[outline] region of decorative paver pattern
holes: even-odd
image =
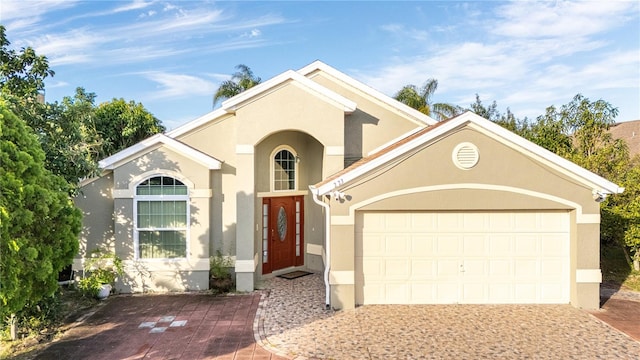
[[[640,359],[640,343],[596,319],[586,312],[567,305],[371,305],[336,312],[324,310],[324,286],[320,274],[292,280],[273,278],[264,283],[269,292],[258,329],[260,342],[265,347],[298,359],[470,359],[489,358],[512,359]]]
[[[207,293],[192,293],[188,294],[118,296],[109,298],[95,313],[66,332],[64,336],[35,357],[37,359],[50,359],[54,360],[69,359],[113,360],[118,359],[173,359],[194,360],[201,359],[240,360],[244,359],[263,360],[281,359],[256,344],[254,338],[253,325],[261,294],[237,295],[217,297]]]

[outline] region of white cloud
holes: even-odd
[[[517,1],[513,1],[505,5],[497,8],[497,18],[495,23],[489,28],[492,33],[509,37],[526,38],[557,37],[579,37],[592,35],[618,26],[627,19],[627,14],[631,11],[638,9],[638,3],[629,1]]]
[[[151,99],[177,98],[195,95],[213,95],[217,85],[202,78],[183,74],[175,74],[164,72],[148,72],[139,74],[154,82],[158,83],[158,91],[146,96]]]
[[[143,9],[154,4],[156,2],[154,1],[134,0],[134,1],[128,4],[115,8],[112,12],[114,13],[125,12],[127,11]]]

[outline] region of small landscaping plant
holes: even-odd
[[[97,249],[92,251],[90,256],[85,263],[83,278],[78,283],[78,287],[82,293],[86,296],[96,297],[104,284],[113,286],[117,277],[123,275],[123,269],[122,260],[114,253]]]
[[[210,257],[210,283],[209,281],[210,289],[215,293],[225,293],[230,291],[233,286],[233,280],[231,276],[231,269],[233,266],[233,261],[231,258],[223,256],[219,249],[214,256]]]

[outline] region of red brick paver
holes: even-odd
[[[640,342],[640,302],[630,300],[611,298],[604,303],[601,310],[590,312],[596,317],[628,335],[635,340]]]
[[[107,360],[120,359],[230,359],[266,359],[285,359],[272,354],[255,343],[253,330],[254,318],[260,302],[260,294],[217,297],[206,294],[182,294],[172,295],[119,296],[108,299],[106,304],[84,322],[68,331],[61,340],[54,343],[36,357],[36,359],[103,359]]]

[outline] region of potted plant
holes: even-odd
[[[228,257],[223,256],[219,249],[215,256],[210,257],[210,278],[209,285],[211,290],[215,293],[225,293],[230,291],[233,286],[233,281],[230,270],[233,265],[233,261]]]
[[[92,251],[90,256],[85,262],[83,274],[83,278],[79,281],[78,286],[81,291],[86,294],[101,299],[108,297],[118,276],[122,276],[123,272],[122,260],[114,253],[97,249]]]

